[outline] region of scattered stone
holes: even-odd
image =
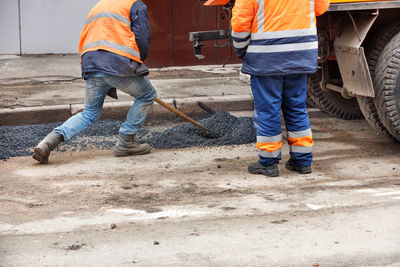
[[[83,243],[81,244],[72,244],[74,245],[67,246],[66,250],[69,251],[76,251],[80,249],[87,244]]]
[[[284,219],[281,220],[271,221],[272,224],[282,224],[288,222],[288,220]]]
[[[29,208],[39,207],[45,205],[40,203],[33,204],[35,203],[29,203],[25,205]]]
[[[57,122],[53,123],[50,123],[34,125],[10,126],[0,126],[0,146],[3,148],[0,151],[0,159],[6,159],[12,157],[32,155],[32,148],[38,144],[44,137],[56,127],[62,124],[62,122]],[[96,123],[79,135],[82,137],[94,137],[99,135],[111,137],[117,135],[121,121],[111,120],[105,120]],[[73,139],[62,144],[58,149],[60,151],[66,151],[68,147],[74,147],[83,150],[89,147],[93,147],[101,149],[114,147],[115,142],[105,141],[103,137],[99,140],[95,138],[83,138],[83,140],[79,139]],[[145,134],[146,130],[145,130],[140,133]]]
[[[127,190],[129,190],[133,188],[130,186],[121,186],[122,189]]]
[[[159,245],[160,244],[159,241],[154,241],[153,244],[155,245]]]
[[[223,207],[221,208],[225,211],[235,210],[237,208],[233,207]]]
[[[115,229],[116,228],[116,224],[114,223],[113,224],[112,223],[110,227],[112,228],[110,229]]]

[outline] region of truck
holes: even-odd
[[[328,11],[321,16],[317,17],[318,51],[318,71],[308,76],[308,103],[338,118],[350,120],[366,118],[366,120],[378,134],[391,137],[395,141],[400,141],[400,1],[382,0],[378,1],[364,0],[332,0]],[[200,59],[202,58],[201,51],[202,41],[226,39],[226,45],[231,47],[231,29],[223,30],[195,32],[189,33],[189,40],[193,42],[195,55]],[[235,0],[208,0],[203,4],[208,6],[223,5],[222,10],[230,16]]]

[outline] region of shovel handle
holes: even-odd
[[[156,97],[155,101],[159,104],[166,108],[180,117],[184,119],[205,133],[205,134],[210,135],[210,134],[209,130],[204,127],[197,122],[186,115],[180,111],[176,109],[170,105],[166,103],[157,97]]]

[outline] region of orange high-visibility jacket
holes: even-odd
[[[329,8],[329,0],[236,0],[232,15],[232,35],[236,51],[239,57],[243,58],[243,72],[253,75],[278,75],[308,73],[316,72],[317,67],[318,45],[316,30],[316,16],[323,14]]]
[[[100,0],[93,8],[87,17],[85,25],[81,33],[79,47],[79,52],[82,56],[85,52],[100,50],[104,50],[129,58],[138,62],[142,63],[138,46],[136,42],[135,35],[131,29],[130,11],[132,6],[137,0],[121,0],[117,1],[109,0]]]

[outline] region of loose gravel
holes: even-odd
[[[203,126],[209,130],[214,138],[208,138],[199,130],[194,126],[188,123],[181,124],[161,132],[153,132],[151,138],[146,140],[152,147],[160,149],[179,148],[198,146],[217,146],[224,145],[245,144],[255,142],[256,136],[255,128],[253,126],[251,118],[245,117],[238,118],[226,112],[218,112],[209,118],[199,121]]]
[[[180,148],[198,146],[215,146],[245,144],[256,142],[256,131],[252,123],[252,119],[247,117],[236,117],[226,112],[218,112],[210,117],[199,121],[199,123],[210,130],[214,138],[208,138],[198,129],[194,126],[188,123],[182,123],[174,127],[160,131],[150,131],[144,128],[137,134],[139,143],[149,143],[153,148],[160,149],[165,149]],[[5,160],[10,157],[25,156],[32,155],[33,149],[51,130],[62,123],[47,123],[49,124],[14,126],[0,126],[0,143],[1,147],[0,154],[0,160]],[[116,138],[121,121],[111,120],[103,120],[95,123],[78,136],[67,142],[63,143],[55,151],[77,151],[91,149],[110,149],[114,147],[116,142]]]

